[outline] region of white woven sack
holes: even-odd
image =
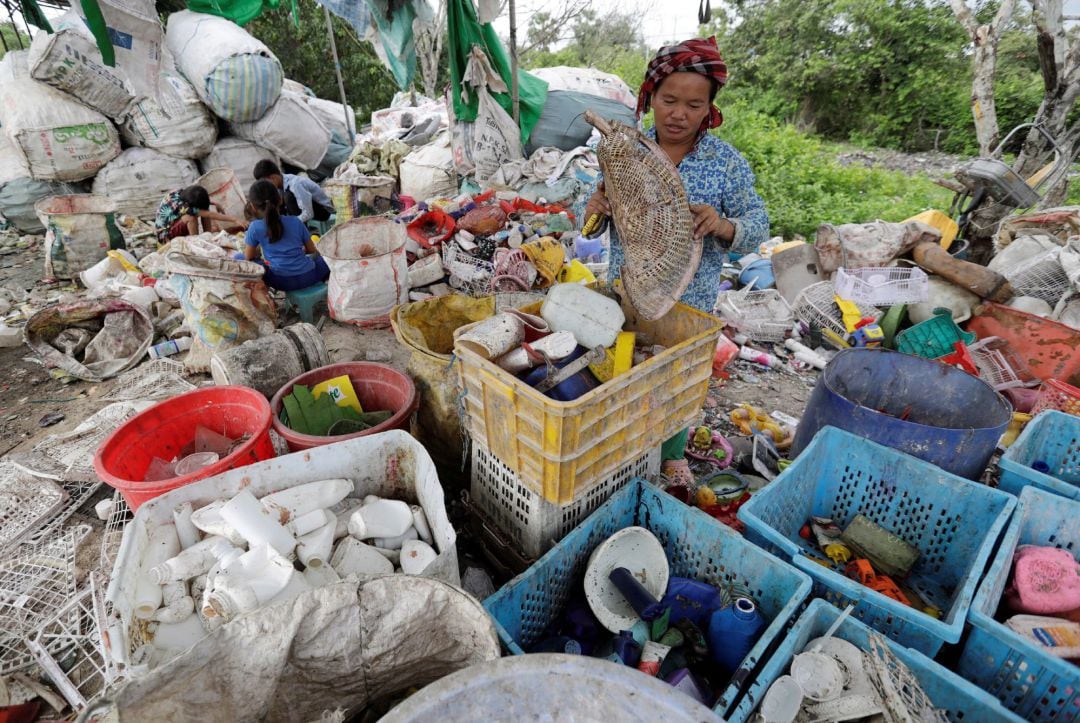
[[[8,52],[0,62],[0,122],[20,161],[29,171],[31,177],[38,180],[76,181],[88,178],[120,153],[119,134],[110,120],[100,113],[76,101],[72,97],[45,84],[34,80],[29,75],[27,51]]]

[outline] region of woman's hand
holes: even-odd
[[[609,202],[605,194],[604,184],[602,181],[598,186],[596,190],[589,199],[585,207],[585,218],[586,220],[594,214],[598,214],[604,216],[611,216],[612,210]]]
[[[689,205],[693,216],[694,229],[693,233],[694,239],[702,239],[709,235],[724,241],[732,241],[734,236],[734,225],[729,221],[721,216],[715,208],[706,204]]]

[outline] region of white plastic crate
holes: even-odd
[[[1012,286],[1016,296],[1025,296],[1041,299],[1053,307],[1071,288],[1071,282],[1060,262],[1060,249],[1051,249],[1010,270],[1004,274]]]
[[[792,305],[796,318],[809,325],[830,329],[842,337],[848,332],[843,322],[842,314],[834,299],[836,294],[831,281],[823,281],[808,286],[797,295]],[[876,323],[882,316],[882,311],[870,305],[854,302],[862,317],[872,317]]]
[[[443,260],[444,266],[449,275],[449,285],[456,290],[465,295],[476,297],[492,294],[492,281],[495,271],[494,265],[490,262],[472,256],[460,249],[455,242],[443,243]]]
[[[979,372],[979,377],[999,391],[1010,388],[1036,386],[1041,382],[1030,373],[1023,359],[1001,338],[991,335],[968,346],[968,351]]]
[[[660,447],[655,448],[619,468],[582,492],[572,502],[562,505],[550,502],[524,485],[516,474],[481,444],[474,441],[472,445],[472,466],[470,492],[472,502],[484,516],[502,532],[524,557],[538,558],[571,531],[610,497],[636,476],[655,481],[660,471]]]
[[[870,267],[847,269],[840,267],[836,272],[833,282],[835,293],[842,298],[851,300],[857,303],[875,306],[891,306],[901,304],[911,304],[927,301],[929,293],[928,275],[920,269],[912,267]]]
[[[742,291],[721,292],[716,302],[716,312],[730,325],[752,339],[761,342],[779,342],[784,340],[794,321],[794,315],[787,301],[774,289],[755,291],[749,289]]]

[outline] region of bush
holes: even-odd
[[[798,233],[810,239],[820,223],[860,223],[876,220],[899,221],[931,208],[947,211],[952,195],[924,175],[911,177],[901,172],[858,166],[842,166],[835,159],[838,147],[802,133],[789,124],[781,123],[740,103],[724,104],[725,124],[714,133],[730,143],[746,157],[757,179],[757,189],[763,198],[770,216],[771,234],[790,238]]]

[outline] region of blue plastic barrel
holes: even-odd
[[[987,383],[957,368],[935,361],[882,349],[849,349],[836,354],[819,377],[797,429],[792,449],[794,455],[800,453],[823,426],[834,426],[916,457],[962,477],[976,479],[981,476],[1011,418],[1012,405]]]

